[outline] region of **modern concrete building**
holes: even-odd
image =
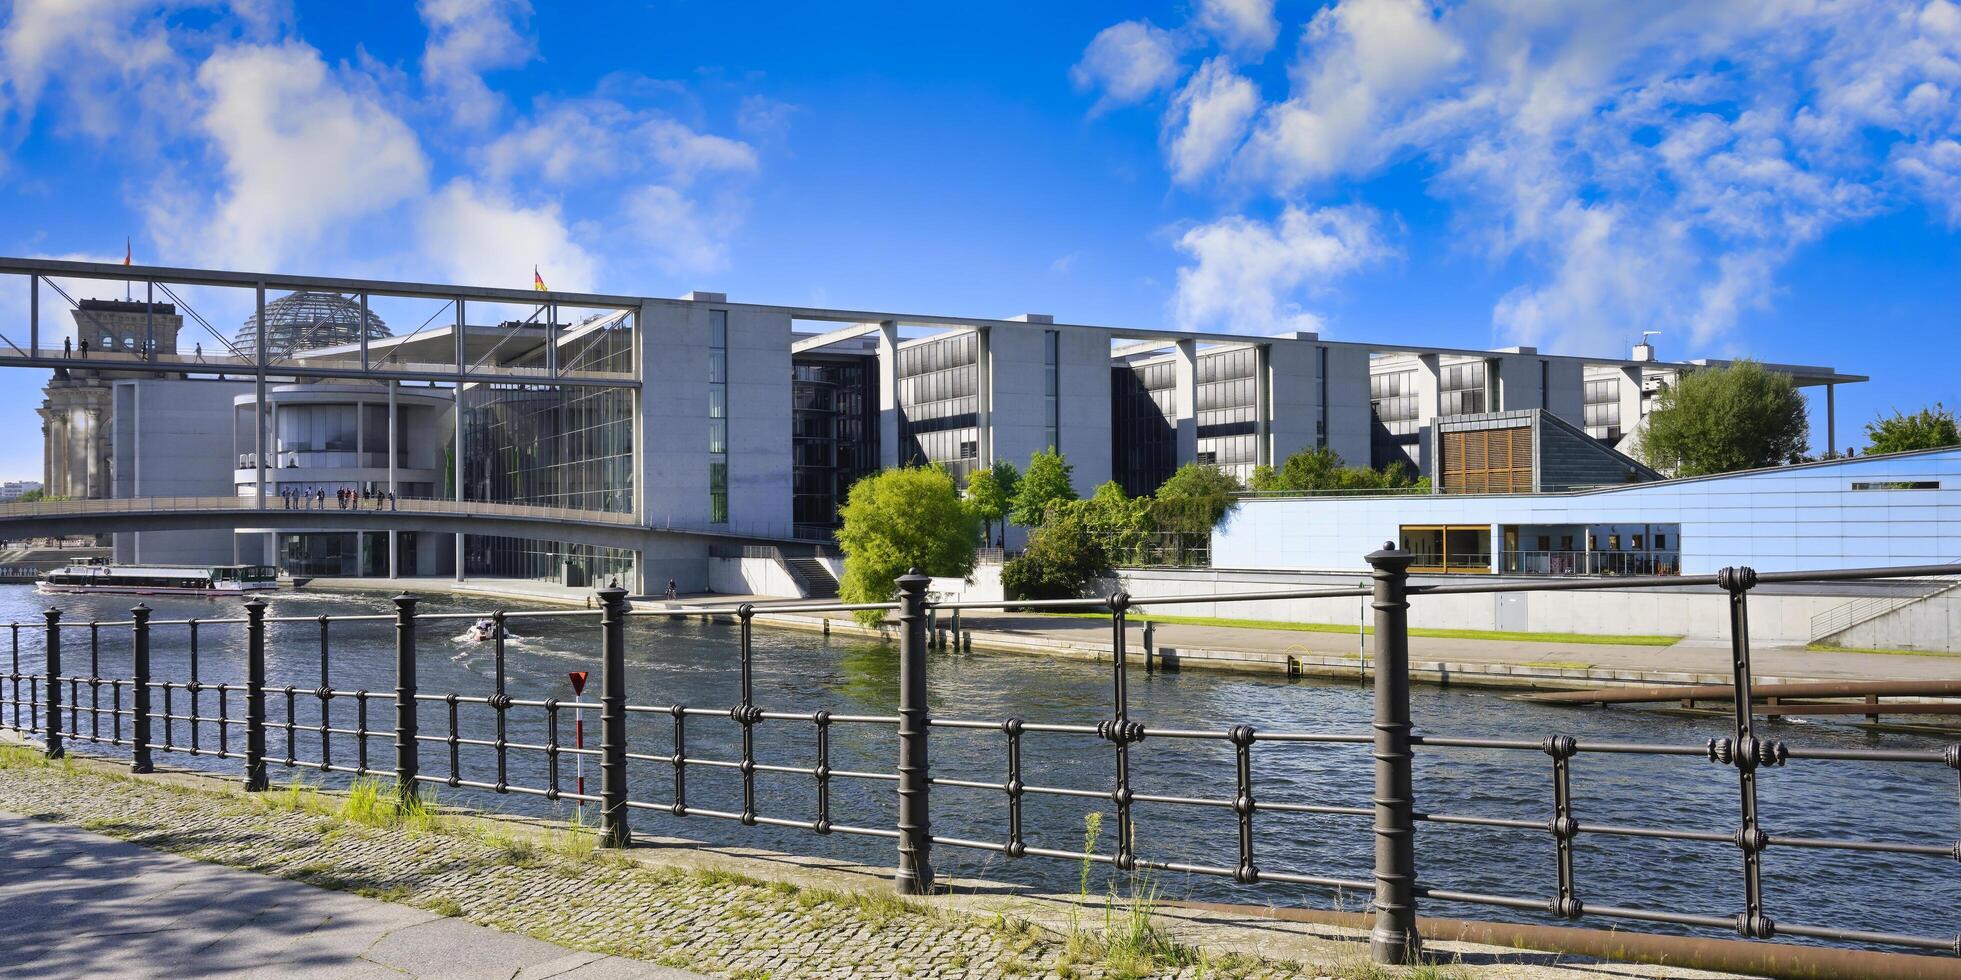
[[[73,457],[90,492],[149,497],[226,493],[255,507],[283,508],[292,489],[391,489],[400,497],[544,508],[568,514],[627,515],[637,533],[575,543],[518,535],[488,524],[480,534],[384,533],[326,514],[319,525],[234,519],[216,540],[128,545],[131,556],[236,546],[242,560],[275,560],[304,573],[510,575],[574,582],[629,578],[645,589],[703,587],[710,541],[759,544],[791,555],[827,542],[852,481],[882,466],[938,462],[961,478],[1000,459],[1020,464],[1051,446],[1068,455],[1080,494],[1113,478],[1134,494],[1153,491],[1184,462],[1212,463],[1243,479],[1299,450],[1326,446],[1350,463],[1406,462],[1425,472],[1454,472],[1450,433],[1524,425],[1534,490],[1568,487],[1612,477],[1652,477],[1609,447],[1638,425],[1650,387],[1711,362],[1659,363],[1648,346],[1623,359],[1326,340],[1313,333],[1255,336],[1058,323],[1044,314],[989,318],[750,304],[702,291],[671,299],[0,258],[0,279],[24,285],[31,299],[27,349],[0,353],[0,365],[56,370],[58,387],[85,369],[41,306],[54,277],[97,280],[106,292],[163,293],[182,307],[185,286],[224,293],[253,310],[231,340],[198,309],[79,301],[74,326],[85,336],[106,313],[119,325],[85,368],[128,377],[86,380],[106,393],[84,426],[50,431],[50,456]],[[1771,365],[1810,388],[1864,380],[1824,367]],[[187,356],[175,330],[190,319],[213,336]],[[105,447],[74,453],[98,425]]]
[[[1749,565],[1763,572],[1961,563],[1961,447],[1852,458],[1703,477],[1567,489],[1367,495],[1246,498],[1233,518],[1214,533],[1211,558],[1214,569],[1337,571],[1363,568],[1362,556],[1391,540],[1420,556],[1413,570],[1422,573],[1526,574],[1709,574],[1727,565]]]

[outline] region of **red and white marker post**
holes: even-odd
[[[575,696],[575,748],[582,750],[584,746],[582,708],[577,704],[589,677],[588,671],[570,671],[568,675]],[[582,823],[585,788],[583,769],[584,752],[575,752],[576,792],[581,799],[575,800],[575,810]]]

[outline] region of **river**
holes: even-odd
[[[1956,773],[1940,765],[1805,760],[1759,772],[1760,813],[1770,834],[1941,844],[1956,840]],[[1961,879],[1953,859],[1774,847],[1763,858],[1767,914],[1779,921],[1940,936],[1955,934]],[[1372,694],[1359,684],[1194,671],[1153,675],[1132,671],[1132,718],[1159,727],[1367,734]],[[1588,903],[1732,916],[1742,905],[1741,855],[1733,845],[1581,834],[1576,843],[1577,893]],[[1739,821],[1735,770],[1693,756],[1580,755],[1571,762],[1576,817],[1588,822],[1732,833]],[[928,669],[933,716],[1093,724],[1108,717],[1109,666],[1017,656],[934,652]],[[1698,745],[1727,733],[1725,723],[1626,709],[1568,709],[1514,702],[1490,691],[1417,687],[1411,704],[1418,733],[1535,740],[1556,732],[1586,739]],[[754,642],[756,703],[768,710],[890,714],[895,708],[897,653],[890,645],[757,628]],[[738,699],[734,627],[636,617],[628,626],[628,703],[726,708]],[[1414,774],[1419,809],[1543,821],[1552,816],[1551,761],[1541,752],[1421,749]],[[1420,880],[1433,887],[1546,897],[1555,894],[1555,845],[1543,831],[1418,824]],[[1367,746],[1259,743],[1252,752],[1256,795],[1260,801],[1368,807],[1373,777]],[[1255,859],[1260,869],[1368,880],[1373,846],[1368,817],[1262,813],[1255,818]],[[597,619],[518,620],[507,652],[509,694],[519,698],[569,697],[568,670],[599,671]],[[634,827],[645,832],[891,866],[892,841],[633,811]],[[1221,798],[1233,796],[1233,748],[1224,742],[1153,738],[1132,749],[1136,792]],[[1236,818],[1224,808],[1137,804],[1137,849],[1147,857],[1216,865],[1236,863]],[[491,693],[492,646],[461,641],[465,621],[424,622],[418,634],[421,692]],[[1108,790],[1111,749],[1086,735],[1026,734],[1022,753],[1028,784]],[[0,586],[0,624],[22,622],[22,669],[39,669],[41,613],[53,600],[68,622],[127,620],[132,596],[38,596],[30,586]],[[332,627],[331,686],[387,694],[393,690],[393,623],[373,621]],[[1164,898],[1362,908],[1368,896],[1182,875],[1152,877]],[[316,719],[312,690],[320,684],[318,625],[292,622],[269,629],[268,683],[298,687],[300,724]],[[931,815],[936,835],[1001,842],[1007,836],[1006,798],[997,791],[935,787]],[[938,847],[932,861],[945,873],[1075,890],[1075,864]],[[1005,735],[934,728],[930,755],[935,776],[998,782],[1005,778]],[[1079,851],[1092,799],[1027,797],[1024,833],[1030,846]],[[1930,737],[1868,733],[1843,725],[1768,721],[1760,735],[1810,746],[1926,749],[1946,744]],[[833,725],[833,768],[891,772],[897,742],[889,726]],[[893,826],[891,783],[833,780],[833,820],[865,827]],[[272,617],[385,613],[393,609],[379,594],[283,593],[271,598]],[[205,683],[243,681],[243,627],[213,625],[200,629],[200,670]],[[810,820],[816,796],[809,776],[759,773],[759,812]],[[757,727],[760,762],[811,766],[813,725],[771,720]],[[740,811],[739,774],[727,769],[692,768],[686,789],[691,806]],[[483,809],[570,815],[569,803],[439,787],[441,801]],[[689,718],[688,754],[735,760],[737,726],[723,719]],[[186,628],[152,629],[153,677],[186,679]],[[238,601],[149,597],[156,620],[239,616]],[[657,755],[672,751],[668,716],[633,714],[629,750]],[[632,762],[631,798],[664,803],[672,797],[670,765]],[[98,644],[103,676],[129,675],[129,629],[103,627]],[[1427,902],[1426,913],[1548,922],[1544,916]],[[543,743],[542,711],[512,708],[510,739]],[[91,650],[87,630],[63,633],[67,672],[86,674]],[[511,753],[511,782],[542,786],[544,762],[537,753]],[[490,749],[462,748],[463,778],[493,780]],[[459,708],[464,736],[488,737],[493,712],[478,704]],[[239,763],[159,752],[158,763],[236,773]],[[422,612],[487,610],[488,600],[428,596]],[[274,781],[290,779],[281,731],[267,735]],[[419,717],[424,734],[446,733],[446,707],[425,703]],[[423,744],[422,772],[447,774],[446,748]],[[371,764],[386,769],[392,753],[386,737],[371,741]],[[318,759],[317,737],[302,731],[296,754]],[[352,727],[353,704],[336,700],[334,725]],[[370,725],[384,729],[392,711],[385,699],[373,707]],[[284,721],[284,698],[268,696],[269,722]],[[352,738],[337,737],[335,761],[352,759]],[[336,776],[302,770],[308,782],[338,784]],[[589,743],[597,746],[597,719],[587,718]],[[1101,849],[1113,847],[1107,812]]]

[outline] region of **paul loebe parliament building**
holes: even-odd
[[[963,481],[973,471],[1053,447],[1068,455],[1079,494],[1113,478],[1132,494],[1152,492],[1183,462],[1209,462],[1241,478],[1302,448],[1329,447],[1348,462],[1439,471],[1440,433],[1478,415],[1521,418],[1589,440],[1631,479],[1651,478],[1619,462],[1663,385],[1713,361],[1662,362],[1645,343],[1621,360],[1551,354],[1527,346],[1487,351],[1326,340],[1312,333],[1255,336],[1059,323],[1040,313],[997,318],[751,304],[700,291],[676,299],[0,258],[0,299],[28,314],[0,342],[0,365],[52,371],[41,412],[49,496],[130,501],[128,515],[97,523],[122,562],[267,562],[297,575],[522,577],[584,585],[615,579],[641,593],[707,588],[710,555],[758,545],[821,559],[851,482],[882,467],[937,461]],[[1834,385],[1867,380],[1820,366],[1767,365],[1823,392],[1829,417]]]

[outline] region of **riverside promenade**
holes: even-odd
[[[22,980],[82,977],[232,976],[262,978],[500,978],[514,980],[687,980],[701,975],[600,953],[578,951],[456,919],[425,909],[181,857],[71,826],[38,821],[0,810],[0,913],[7,925],[7,975]]]

